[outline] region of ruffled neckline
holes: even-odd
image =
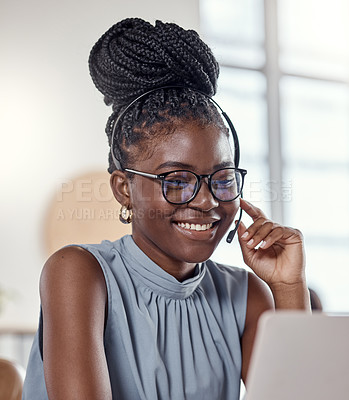
[[[126,267],[134,277],[155,292],[164,296],[175,299],[184,299],[192,295],[204,277],[206,270],[205,263],[196,264],[195,274],[194,276],[182,282],[179,281],[150,259],[137,245],[130,234],[121,238],[121,245],[119,248],[123,257],[131,259],[129,263],[126,263]]]

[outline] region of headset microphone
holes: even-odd
[[[238,220],[234,229],[230,231],[227,237],[226,241],[229,243],[231,243],[236,233],[241,222],[243,210],[240,207],[240,214]],[[242,193],[241,196],[242,198]]]

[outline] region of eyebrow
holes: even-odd
[[[156,170],[160,170],[164,168],[175,168],[193,170],[195,169],[193,165],[191,164],[184,163],[175,161],[168,161],[159,165],[156,169]],[[213,170],[216,170],[229,167],[234,167],[234,163],[231,161],[226,161],[221,163],[217,164],[213,167]]]

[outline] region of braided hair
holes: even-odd
[[[91,50],[89,61],[90,74],[96,87],[104,96],[105,103],[112,106],[113,111],[107,122],[106,131],[110,147],[114,144],[113,153],[123,167],[133,160],[126,150],[136,143],[145,149],[146,139],[150,140],[164,134],[169,134],[174,131],[179,121],[194,120],[203,125],[214,124],[225,130],[224,125],[216,109],[207,97],[216,94],[219,66],[210,49],[194,30],[186,30],[175,24],[156,21],[155,26],[139,18],[128,18],[113,25],[97,42]],[[149,91],[159,89],[140,99],[127,109],[118,123],[112,138],[115,123],[118,117],[134,99]],[[108,172],[112,173],[116,169],[110,151]]]

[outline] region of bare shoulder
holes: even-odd
[[[60,249],[49,258],[44,266],[40,281],[40,292],[43,316],[43,339],[45,380],[50,399],[63,399],[67,400],[81,398],[111,399],[111,391],[103,341],[107,304],[107,291],[103,272],[98,262],[92,254],[82,248],[73,246]]]
[[[77,291],[95,288],[97,291],[99,289],[106,294],[105,282],[103,273],[99,264],[95,257],[88,251],[80,247],[74,246],[62,248],[56,252],[48,259],[43,268],[40,280],[40,293],[43,298],[47,293],[52,295],[52,291],[58,290],[60,295],[71,290]]]
[[[47,334],[47,329],[53,328],[60,330],[70,326],[71,328],[71,321],[75,321],[75,326],[80,325],[81,328],[88,329],[93,325],[95,329],[101,330],[104,326],[107,306],[107,290],[103,272],[98,262],[94,256],[86,250],[75,246],[61,248],[49,258],[45,264],[40,279],[40,294],[44,320],[44,327]]]
[[[69,246],[61,249],[52,254],[46,262],[44,266],[42,276],[44,277],[51,274],[59,273],[61,269],[64,269],[64,272],[69,272],[74,273],[74,271],[79,272],[76,270],[82,269],[89,273],[95,272],[97,274],[98,269],[100,269],[99,264],[95,257],[88,251],[81,247],[75,246]]]

